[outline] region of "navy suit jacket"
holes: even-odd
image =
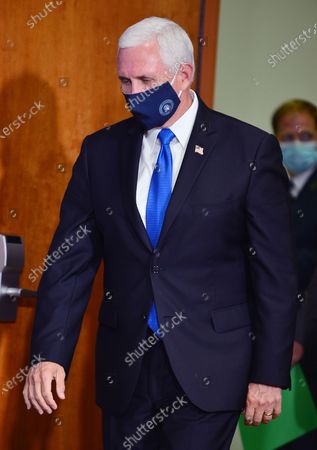
[[[139,158],[142,144],[143,131],[134,118],[128,119],[93,134],[85,138],[61,205],[60,220],[49,250],[50,255],[82,226],[89,230],[85,238],[79,239],[43,274],[39,287],[39,296],[32,338],[31,354],[41,354],[46,360],[60,363],[68,373],[95,275],[102,258],[104,262],[104,291],[101,297],[96,347],[96,401],[114,414],[124,411],[133,393],[143,358],[136,359],[132,365],[127,364],[127,354],[134,351],[146,336],[147,320],[153,299],[156,303],[160,325],[168,322],[178,312],[187,318],[162,338],[175,375],[191,401],[206,412],[244,408],[248,382],[260,383],[290,388],[290,369],[297,305],[297,286],[290,226],[291,221],[288,194],[288,179],[283,167],[280,147],[275,137],[257,128],[208,108],[200,101],[195,123],[168,207],[157,247],[153,249],[138,211],[135,198]],[[195,152],[195,145],[203,147],[203,155]]]
[[[296,259],[299,278],[299,287],[302,291],[306,290],[310,282],[317,263],[317,211],[316,207],[317,201],[317,168],[310,176],[305,185],[296,198],[291,198],[291,207],[294,225],[296,250]]]
[[[291,207],[295,239],[296,255],[299,289],[305,294],[310,284],[315,270],[317,266],[317,211],[316,207],[317,201],[317,169],[315,169],[296,198],[291,197]],[[298,312],[296,335],[296,340],[307,346],[311,345],[315,346],[317,331],[315,324],[315,319],[317,312],[317,302],[314,298],[316,295],[316,281],[314,281],[314,288],[310,289],[309,295],[306,295],[305,302],[300,305]]]

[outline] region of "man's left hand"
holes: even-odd
[[[250,425],[257,426],[261,424],[268,424],[273,419],[277,418],[281,413],[281,388],[273,386],[253,383],[249,383],[246,402],[246,406],[243,412],[245,425]]]

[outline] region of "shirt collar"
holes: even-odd
[[[184,149],[186,148],[190,137],[195,120],[199,104],[198,103],[198,99],[195,91],[191,90],[190,91],[193,101],[191,105],[181,117],[172,125],[169,128],[174,134]],[[154,128],[149,130],[145,134],[146,138],[151,149],[153,149],[159,133],[162,128]]]
[[[292,181],[297,185],[302,185],[300,184],[305,183],[310,176],[314,171],[317,168],[314,166],[300,173],[295,175],[292,177]]]
[[[298,194],[303,188],[310,177],[316,168],[316,166],[310,168],[305,171],[295,175],[291,178],[291,180],[293,184],[293,188],[291,189],[291,193],[294,195]]]
[[[189,90],[192,97],[193,101],[191,105],[188,109],[170,128],[184,149],[186,148],[190,137],[195,120],[198,108],[198,99],[196,94],[193,90]]]

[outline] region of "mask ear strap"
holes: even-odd
[[[178,63],[178,66],[176,71],[171,82],[170,83],[172,86],[174,82],[177,74],[178,74],[178,72],[182,63]],[[184,91],[180,90],[179,94],[178,92],[178,97],[181,98],[182,92]]]
[[[178,72],[178,70],[177,70],[174,75],[172,80],[170,83],[172,86],[174,82],[177,74]]]
[[[180,68],[182,63],[177,63],[177,68],[172,80],[170,83],[171,83],[172,86],[174,82],[177,74],[178,74]]]

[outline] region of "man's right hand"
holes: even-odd
[[[55,378],[56,384],[56,390],[57,396],[61,399],[65,399],[65,372],[64,367],[54,362],[44,361],[46,362],[41,362],[31,367],[28,373],[23,391],[23,396],[28,410],[33,406],[41,415],[45,410],[48,414],[52,413],[52,409],[57,409],[57,405],[52,394],[52,382]]]

